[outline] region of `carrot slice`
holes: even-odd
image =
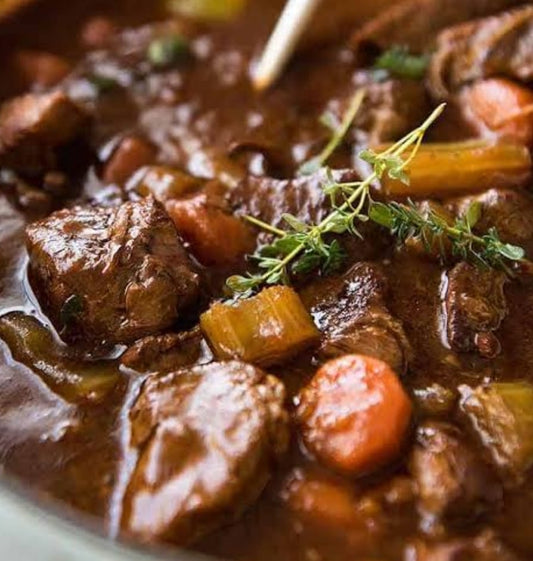
[[[236,262],[253,249],[254,240],[250,231],[241,219],[226,212],[223,208],[211,203],[208,196],[203,192],[192,197],[184,199],[171,200],[166,203],[166,209],[184,240],[188,242],[195,257],[204,265],[228,265]]]
[[[467,117],[482,135],[487,132],[496,134],[498,137],[528,145],[533,145],[533,90],[519,85],[509,80],[500,78],[494,78],[477,82],[463,91],[460,97],[460,103]]]
[[[349,475],[359,475],[373,471],[396,457],[401,450],[410,423],[412,405],[397,376],[386,363],[377,359],[361,355],[347,355],[328,362],[319,369],[311,381],[301,392],[297,414],[304,443],[309,451],[325,465],[334,470]]]
[[[136,136],[127,136],[119,144],[107,162],[103,171],[103,181],[107,184],[123,185],[139,168],[149,165],[155,160],[156,154],[155,147],[151,145],[148,141]]]

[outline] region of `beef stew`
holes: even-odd
[[[141,544],[166,544],[234,560],[347,561],[525,560],[532,557],[533,439],[533,194],[533,11],[529,3],[516,0],[469,1],[413,0],[350,3],[327,0],[279,82],[266,92],[254,92],[249,76],[283,4],[282,0],[179,0],[70,3],[54,0],[62,20],[52,21],[47,2],[37,2],[1,23],[0,196],[0,466],[34,492],[35,499],[93,519],[105,535]]]

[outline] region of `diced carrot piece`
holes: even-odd
[[[339,472],[354,476],[373,471],[396,457],[401,450],[410,422],[412,405],[397,376],[386,363],[377,359],[361,355],[347,355],[328,362],[319,369],[311,381],[301,392],[297,415],[305,445],[323,464]]]
[[[190,244],[191,252],[203,265],[227,265],[235,262],[253,249],[254,240],[250,231],[242,220],[226,212],[224,208],[210,202],[208,195],[202,193],[186,199],[171,200],[166,203],[166,209],[184,240]]]
[[[287,504],[290,510],[307,522],[321,528],[338,529],[345,528],[358,522],[362,523],[358,518],[355,490],[336,482],[330,481],[324,478],[314,477],[304,472],[296,471],[283,489],[282,498]]]
[[[15,64],[24,82],[29,86],[39,86],[44,88],[48,88],[57,85],[70,71],[70,64],[63,58],[54,54],[42,51],[24,50],[15,53]]]
[[[201,180],[182,171],[167,166],[151,165],[143,168],[136,173],[128,183],[128,190],[132,190],[144,197],[151,195],[157,200],[162,203],[185,196],[198,189],[201,184]]]
[[[466,117],[478,130],[480,134],[493,133],[502,138],[532,146],[533,142],[533,91],[530,89],[503,78],[493,78],[477,82],[463,91],[460,97],[461,107]]]
[[[156,156],[155,149],[149,142],[136,136],[126,136],[119,144],[112,154],[105,166],[103,173],[103,179],[105,183],[110,184],[122,185],[140,168],[152,164]]]

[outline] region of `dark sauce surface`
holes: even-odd
[[[254,0],[234,22],[205,25],[195,37],[194,48],[202,59],[177,72],[145,78],[109,96],[99,105],[91,142],[95,150],[101,150],[124,130],[140,130],[157,144],[159,162],[176,165],[196,175],[210,177],[209,160],[213,153],[222,153],[232,143],[243,139],[274,144],[283,154],[278,176],[292,172],[301,155],[313,154],[328,135],[317,120],[328,101],[344,98],[352,88],[353,60],[340,35],[331,45],[313,45],[298,55],[277,86],[260,97],[251,90],[248,72],[278,13],[282,1]],[[54,374],[38,373],[15,359],[7,345],[0,341],[0,463],[3,469],[31,486],[40,500],[59,500],[71,510],[97,517],[108,535],[116,535],[127,464],[128,408],[142,378],[119,365],[119,361],[104,357],[105,368],[117,376],[110,390],[75,399],[53,382]],[[257,503],[236,523],[214,532],[194,547],[222,558],[253,561],[332,561],[401,559],[407,544],[417,539],[418,514],[412,502],[386,498],[396,483],[408,475],[404,460],[371,477],[351,482],[319,467],[303,450],[294,433],[290,452]],[[432,260],[391,246],[376,259],[383,264],[390,282],[389,308],[403,324],[413,349],[413,360],[402,382],[410,393],[436,382],[454,391],[460,383],[528,379],[533,365],[533,294],[528,284],[510,283],[505,287],[509,312],[498,333],[503,350],[497,358],[489,360],[451,351],[442,328],[442,285],[446,280],[446,269]],[[0,93],[5,98],[20,92],[24,87],[10,63],[10,54],[20,47],[60,53],[73,63],[85,54],[76,38],[83,23],[93,14],[109,16],[122,28],[135,28],[169,17],[156,3],[136,0],[77,2],[58,0],[29,8],[1,28],[0,35],[0,64],[4,70]],[[352,492],[360,500],[358,508],[370,510],[363,527],[334,527],[318,530],[301,522],[284,501],[285,488],[303,473],[312,473]],[[32,216],[22,214],[3,195],[0,201],[0,314],[20,311],[38,319],[53,330],[42,313],[27,281],[23,229]],[[488,526],[496,528],[502,537],[527,558],[533,555],[533,537],[530,532],[533,483],[528,477],[517,491],[507,491],[502,508],[473,524],[466,523],[450,531],[451,536],[471,535]],[[315,359],[303,356],[274,370],[293,397],[317,369]],[[91,166],[79,179],[78,196],[63,203],[91,200],[101,202],[115,195],[104,190]],[[54,333],[53,356],[67,354],[81,365],[96,360],[80,348],[66,349]],[[217,295],[226,270],[212,272],[213,295]],[[353,156],[348,150],[338,155],[338,167],[350,166]],[[133,45],[143,41],[141,32],[130,32]],[[476,453],[486,454],[469,435],[467,439]],[[89,61],[75,69],[69,88],[77,81],[76,75]],[[463,418],[456,421],[468,434]],[[361,9],[362,16],[368,16],[369,7]]]

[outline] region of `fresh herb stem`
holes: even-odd
[[[235,294],[245,297],[261,286],[289,282],[291,273],[300,273],[320,269],[324,272],[329,272],[340,265],[342,250],[336,240],[328,244],[322,237],[326,234],[340,234],[348,232],[360,236],[355,225],[357,221],[367,220],[368,216],[362,212],[368,203],[371,185],[386,172],[392,177],[408,180],[405,170],[411,159],[403,160],[400,156],[411,147],[413,158],[427,130],[443,112],[445,104],[442,104],[419,126],[399,141],[381,153],[365,150],[359,156],[372,165],[373,171],[367,178],[361,181],[346,183],[335,182],[329,173],[329,181],[324,186],[324,192],[330,196],[333,209],[319,224],[305,224],[292,215],[284,215],[284,219],[289,227],[287,231],[272,227],[253,217],[246,218],[251,222],[278,237],[273,243],[262,248],[260,252],[253,256],[259,268],[266,270],[262,274],[230,277],[227,282],[229,289]],[[343,201],[340,205],[336,202],[339,198]]]
[[[334,133],[328,143],[319,155],[303,163],[298,170],[298,175],[309,175],[314,173],[323,167],[344,139],[348,131],[361,107],[367,92],[363,89],[359,89],[354,95],[339,127]]]
[[[478,235],[472,231],[481,214],[480,204],[476,202],[471,204],[464,216],[457,218],[454,223],[450,223],[434,211],[424,214],[411,202],[407,204],[392,202],[387,204],[381,203],[374,203],[369,214],[370,218],[375,222],[387,228],[402,242],[411,239],[420,239],[428,252],[433,248],[440,248],[440,256],[445,257],[447,252],[443,244],[443,240],[448,240],[450,248],[452,254],[462,259],[487,268],[491,267],[503,270],[508,274],[512,274],[507,262],[524,262],[525,251],[521,248],[501,241],[497,231],[493,228],[483,235]]]
[[[285,236],[286,232],[267,223],[258,219],[248,215],[242,217],[250,223],[264,230],[272,233],[278,236]]]

